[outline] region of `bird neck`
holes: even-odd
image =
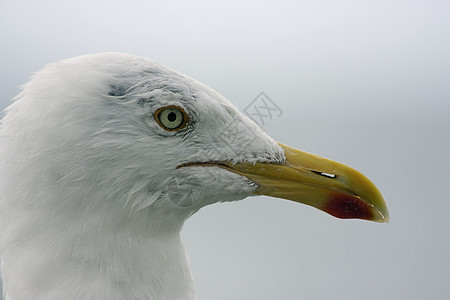
[[[21,228],[14,228],[15,233],[3,240],[3,261],[2,268],[5,290],[9,300],[22,299],[110,299],[114,300],[137,299],[141,300],[160,299],[195,299],[193,284],[184,248],[180,238],[180,230],[184,220],[180,221],[180,225],[168,226],[149,225],[148,219],[153,218],[150,212],[129,216],[115,217],[114,212],[102,211],[79,215],[75,213],[57,215],[45,215],[45,211],[27,211],[28,222],[21,222]],[[21,210],[20,215],[24,217],[25,211]]]

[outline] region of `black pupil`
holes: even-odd
[[[174,112],[170,112],[167,116],[167,117],[170,122],[174,122],[175,121],[177,117],[175,113]]]

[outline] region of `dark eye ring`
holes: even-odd
[[[189,120],[188,116],[184,110],[178,106],[173,105],[160,108],[154,113],[154,117],[159,126],[166,130],[171,131],[176,131],[182,129],[187,126]]]

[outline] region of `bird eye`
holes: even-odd
[[[185,111],[181,107],[175,106],[169,106],[158,109],[155,113],[154,116],[157,123],[164,129],[170,131],[174,131],[179,130],[185,127],[188,123],[189,119]]]

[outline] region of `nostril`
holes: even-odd
[[[332,174],[318,171],[312,170],[310,171],[316,174],[324,177],[331,178],[333,179],[337,177],[335,174]]]

